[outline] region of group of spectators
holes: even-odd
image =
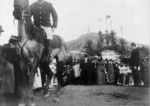
[[[120,62],[116,62],[111,59],[109,60],[107,59],[103,60],[102,57],[95,56],[92,58],[85,55],[83,59],[81,60],[76,60],[78,59],[73,60],[72,65],[72,70],[70,70],[71,76],[70,84],[85,85],[104,85],[108,84],[119,85],[130,85],[141,86],[143,85],[148,86],[149,82],[149,71],[148,69],[149,61],[145,59],[143,59],[140,65],[140,67],[135,74],[132,70],[132,68],[129,64],[125,64]]]
[[[90,85],[98,85],[113,84],[117,85],[119,84],[124,85],[145,86],[149,86],[149,65],[150,63],[148,57],[146,60],[146,58],[141,59],[140,54],[137,47],[135,43],[131,43],[131,46],[133,49],[131,53],[131,55],[128,62],[126,63],[121,62],[116,62],[111,59],[108,60],[108,59],[103,60],[101,55],[99,56],[93,56],[93,57],[86,55],[80,60],[74,59],[71,64],[72,68],[71,73],[71,78],[70,82],[71,84]]]
[[[144,86],[149,86],[149,66],[150,62],[148,58],[147,59],[145,58],[142,59],[140,58],[138,49],[134,47],[133,51],[131,52],[131,56],[126,63],[122,61],[115,61],[111,59],[103,59],[101,55],[95,56],[89,56],[86,54],[82,57],[84,58],[68,58],[66,63],[66,67],[64,72],[63,75],[63,83],[66,84],[85,85],[125,85]],[[131,44],[131,46],[135,46],[135,44]]]

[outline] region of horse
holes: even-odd
[[[23,70],[26,72],[27,72],[29,78],[28,85],[30,94],[28,95],[31,101],[30,105],[35,105],[34,100],[33,92],[32,90],[34,78],[35,73],[39,64],[42,69],[47,75],[47,80],[44,91],[46,92],[45,95],[46,98],[48,93],[48,88],[50,81],[52,77],[52,73],[49,67],[49,63],[43,61],[43,62],[41,61],[44,54],[45,48],[44,44],[44,40],[40,42],[36,39],[35,40],[35,35],[34,38],[31,32],[31,34],[27,33],[26,29],[29,28],[29,24],[27,20],[30,17],[26,16],[25,16],[24,12],[26,11],[29,4],[27,3],[29,2],[21,2],[21,0],[17,0],[15,0],[14,5],[14,9],[13,14],[16,20],[17,18],[18,22],[18,32],[19,38],[16,44],[16,49],[18,53],[22,60],[24,60],[21,65],[28,67],[26,68],[28,69],[22,69],[21,73]],[[54,46],[52,52],[53,57],[56,57],[58,62],[57,66],[58,72],[57,70],[58,85],[56,89],[56,99],[53,100],[59,100],[60,91],[61,73],[62,73],[65,60],[66,48],[65,42],[62,37],[61,37],[57,35],[53,35],[54,42]],[[22,0],[23,1],[29,1],[27,0]],[[40,37],[41,37],[40,34],[38,33]],[[38,29],[37,32],[39,31]],[[27,4],[24,4],[25,3]]]
[[[9,93],[13,94],[13,96],[17,97],[26,98],[25,95],[27,94],[31,94],[28,91],[28,81],[27,83],[28,78],[26,72],[27,74],[27,68],[25,64],[26,64],[23,59],[19,59],[18,55],[16,51],[16,47],[15,49],[14,46],[10,43],[8,44],[3,45],[5,46],[0,46],[0,69],[2,77],[0,78],[2,78],[2,82],[1,89],[2,93]],[[26,78],[25,76],[26,74]],[[23,95],[25,96],[22,96]]]

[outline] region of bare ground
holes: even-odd
[[[61,90],[61,94],[59,102],[56,103],[53,101],[54,97],[54,91],[51,91],[51,95],[46,99],[45,99],[41,96],[35,96],[35,101],[37,105],[35,106],[150,106],[150,104],[149,99],[150,101],[149,94],[150,94],[149,92],[150,88],[142,87],[121,86],[108,85],[100,86],[84,86],[68,85]],[[0,99],[0,106],[17,106],[18,101],[19,100],[15,98],[7,95],[8,96],[1,96]]]

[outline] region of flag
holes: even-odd
[[[90,28],[88,24],[88,33],[90,33]]]
[[[110,15],[106,15],[106,19],[111,18],[111,16]]]

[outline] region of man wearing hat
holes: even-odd
[[[137,86],[140,84],[141,80],[139,79],[141,79],[139,74],[140,72],[139,73],[140,69],[140,54],[138,49],[135,43],[131,43],[131,46],[133,50],[131,53],[130,62],[130,64],[132,68],[132,73],[134,81],[134,85]]]
[[[92,63],[87,54],[83,57],[85,58],[81,61],[80,65],[81,73],[81,84],[85,85],[89,84],[87,85],[91,85],[92,79],[92,75],[91,77],[92,73],[92,70],[91,72],[92,68]]]
[[[1,24],[0,27],[0,36],[2,32],[4,32],[4,30],[3,30]]]

